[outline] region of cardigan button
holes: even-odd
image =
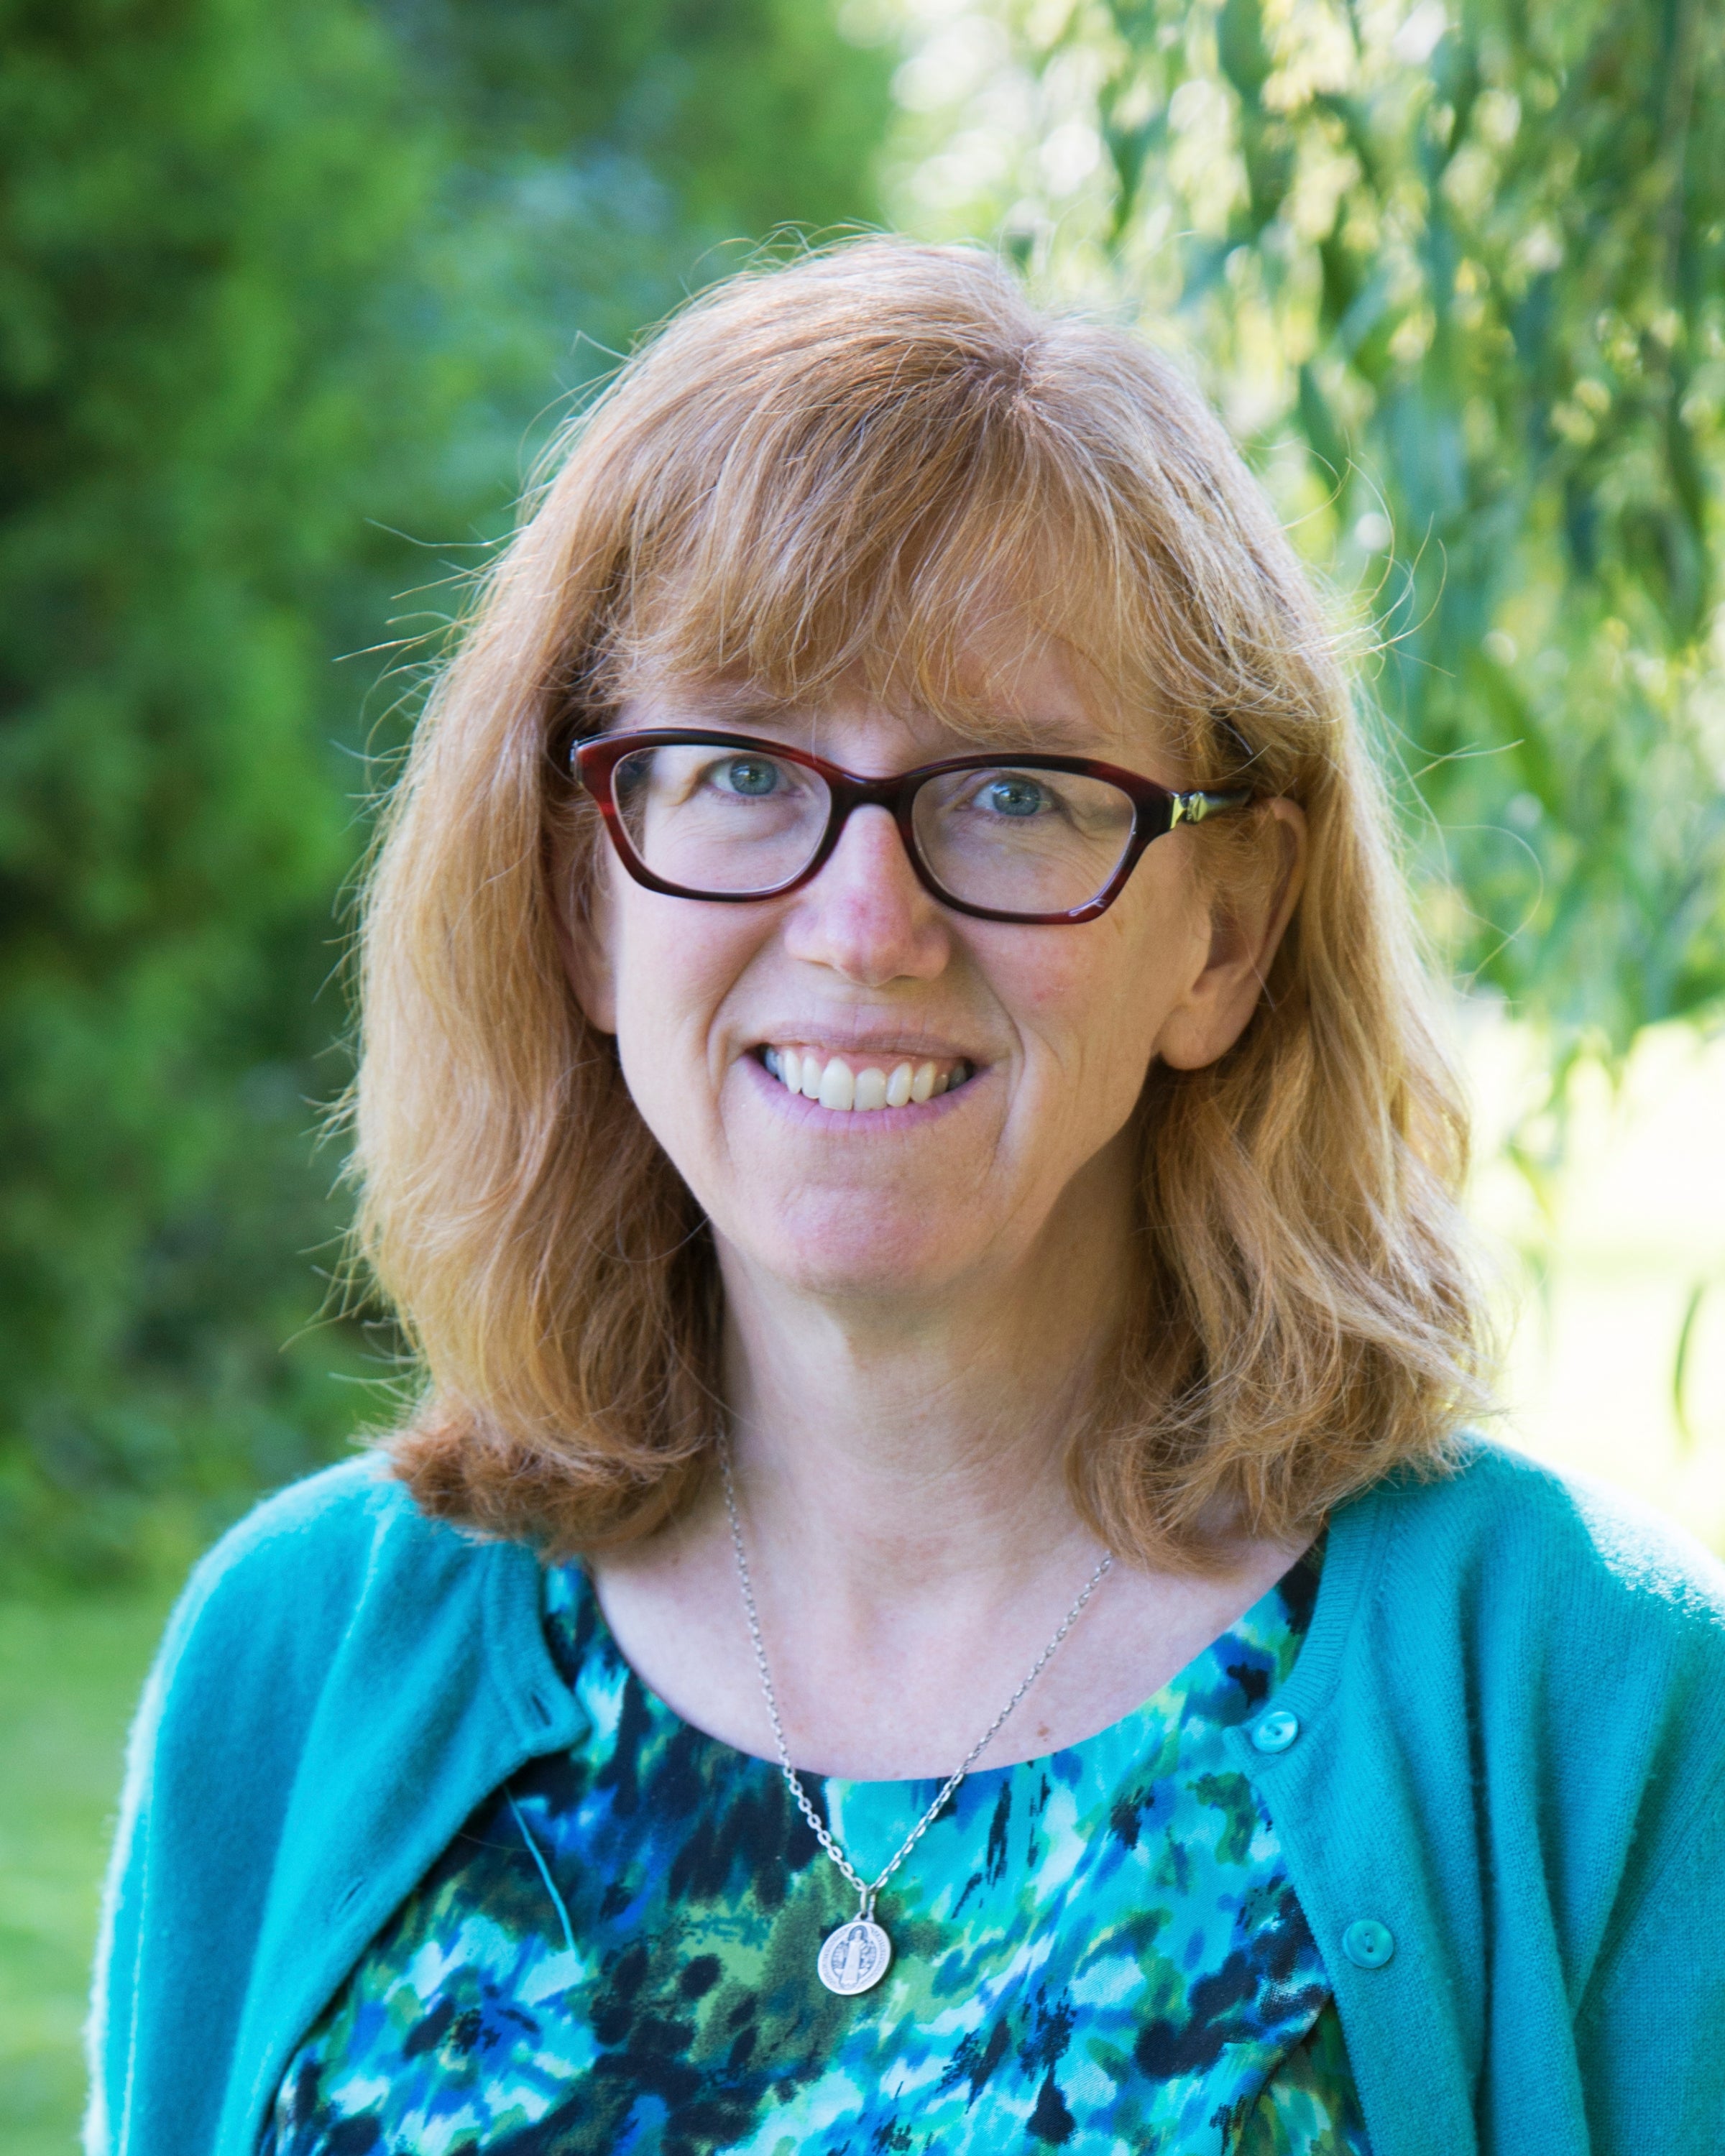
[[[1395,1938],[1387,1926],[1376,1920],[1363,1917],[1349,1924],[1342,1936],[1343,1952],[1353,1964],[1364,1969],[1376,1969],[1387,1964],[1395,1953]]]
[[[1251,1743],[1261,1753],[1273,1754],[1286,1751],[1296,1742],[1300,1733],[1300,1725],[1297,1717],[1288,1709],[1277,1709],[1264,1716],[1251,1730]]]

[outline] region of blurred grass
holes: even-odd
[[[1725,1553],[1725,1036],[1708,1040],[1686,1025],[1650,1028],[1640,1037],[1615,1087],[1597,1065],[1582,1065],[1571,1080],[1561,1127],[1543,1104],[1548,1081],[1538,1041],[1481,1004],[1466,1014],[1464,1042],[1474,1091],[1480,1163],[1470,1208],[1503,1265],[1502,1311],[1511,1340],[1502,1383],[1505,1414],[1496,1435],[1558,1466],[1599,1476],[1669,1514],[1690,1532]],[[1676,1363],[1688,1319],[1681,1414],[1676,1397]],[[1532,1175],[1513,1163],[1512,1149],[1520,1152]]]
[[[1482,1158],[1471,1208],[1502,1260],[1505,1316],[1512,1327],[1501,1437],[1538,1455],[1613,1481],[1725,1551],[1725,1040],[1706,1044],[1682,1028],[1656,1029],[1640,1045],[1615,1094],[1595,1071],[1572,1087],[1561,1170],[1547,1179],[1543,1211],[1529,1181],[1507,1158],[1511,1138],[1535,1158],[1557,1135],[1541,1121],[1542,1065],[1537,1043],[1482,1004],[1463,1014],[1466,1056],[1474,1082]],[[0,2151],[6,2156],[69,2156],[83,2098],[80,2035],[101,1871],[120,1780],[124,1731],[187,1553],[181,1522],[151,1558],[152,1586],[131,1592],[0,1601]],[[1672,1409],[1671,1373],[1684,1313],[1697,1281],[1712,1281],[1692,1331],[1686,1434]]]
[[[98,1911],[100,1876],[117,1796],[125,1732],[172,1597],[161,1584],[119,1594],[0,1600],[0,2148],[6,2156],[64,2156],[74,2148],[83,2092],[81,2026]]]

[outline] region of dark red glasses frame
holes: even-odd
[[[892,816],[911,866],[923,888],[940,903],[961,914],[983,920],[1029,925],[1076,924],[1096,919],[1117,898],[1148,844],[1177,827],[1248,806],[1255,798],[1249,789],[1177,791],[1106,762],[1056,755],[995,753],[950,757],[881,779],[860,777],[804,751],[747,735],[701,729],[656,729],[603,736],[575,743],[569,754],[573,773],[597,805],[621,863],[637,883],[663,895],[716,903],[750,903],[784,896],[810,882],[830,857],[850,815],[860,807],[881,807]],[[924,783],[949,773],[1000,767],[1076,774],[1111,784],[1129,798],[1134,811],[1132,834],[1107,885],[1081,906],[1063,912],[1023,912],[987,907],[957,899],[942,886],[921,855],[912,821],[913,798]],[[624,757],[648,747],[691,744],[762,753],[814,772],[825,782],[832,800],[827,827],[810,860],[797,875],[766,891],[714,893],[676,885],[656,875],[634,851],[615,801],[613,785],[615,767]]]

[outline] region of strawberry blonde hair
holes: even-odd
[[[1244,783],[1301,804],[1311,834],[1304,891],[1245,1032],[1208,1068],[1152,1070],[1141,1104],[1142,1297],[1067,1463],[1074,1500],[1108,1547],[1150,1563],[1203,1565],[1219,1522],[1291,1538],[1389,1471],[1443,1466],[1460,1409],[1476,1399],[1478,1315],[1455,1204],[1466,1153],[1461,1096],[1435,1034],[1380,791],[1319,608],[1272,514],[1214,415],[1169,362],[1120,331],[1038,312],[993,258],[875,239],[734,277],[683,308],[567,430],[529,517],[490,573],[424,716],[375,853],[362,932],[362,1057],[354,1096],[359,1246],[424,1364],[419,1405],[386,1444],[427,1512],[562,1553],[648,1534],[686,1501],[713,1458],[721,1290],[705,1219],[629,1096],[613,1043],[583,1019],[559,960],[557,884],[577,903],[595,850],[595,818],[568,780],[567,752],[643,674],[738,681],[808,706],[847,684],[985,732],[989,691],[974,654],[991,623],[1047,640],[1158,726],[1197,784]],[[1265,815],[1211,823],[1196,833],[1217,897],[1267,870]]]

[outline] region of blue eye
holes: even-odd
[[[1015,776],[996,779],[985,789],[988,807],[998,814],[1016,818],[1034,817],[1046,804],[1047,798],[1045,788],[1026,777]]]
[[[730,791],[745,797],[757,798],[770,794],[774,789],[779,776],[776,764],[762,758],[735,757],[723,766],[724,780]]]

